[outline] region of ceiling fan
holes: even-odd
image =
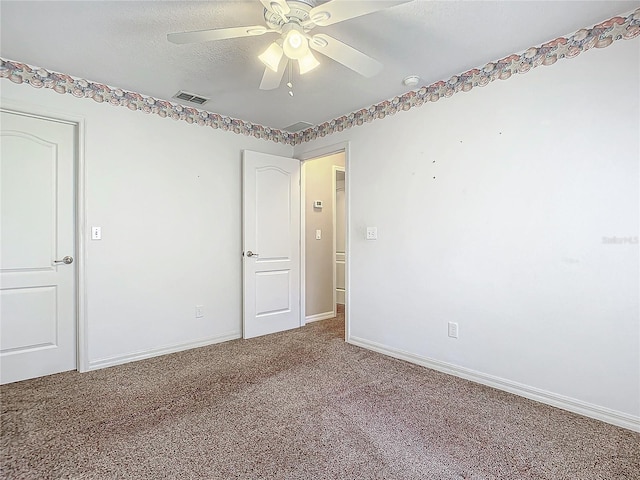
[[[261,90],[270,90],[279,87],[288,63],[298,61],[299,73],[302,75],[316,68],[319,64],[311,49],[330,58],[366,77],[373,77],[382,70],[382,64],[373,58],[328,35],[320,33],[314,35],[310,33],[314,28],[327,26],[407,2],[413,0],[331,0],[324,2],[320,0],[260,0],[264,7],[264,18],[267,26],[259,25],[211,29],[167,34],[167,39],[171,42],[178,44],[196,43],[242,37],[270,34],[280,34],[278,38],[258,57],[266,66],[260,86]]]

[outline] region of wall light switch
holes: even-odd
[[[315,238],[316,240],[320,240],[322,238],[322,234],[320,229],[317,229],[315,233]]]
[[[376,240],[377,238],[377,227],[367,227],[366,230],[366,239],[369,240]]]
[[[458,323],[454,322],[448,322],[448,336],[452,338],[458,338]]]
[[[195,317],[198,318],[202,318],[204,315],[204,306],[202,305],[196,305],[195,310]]]
[[[101,240],[101,227],[91,227],[91,239],[94,240]]]

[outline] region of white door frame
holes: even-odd
[[[86,198],[85,194],[86,176],[84,148],[85,144],[85,118],[53,110],[37,105],[22,103],[3,99],[0,105],[0,110],[24,116],[39,118],[43,120],[66,123],[76,127],[74,166],[75,202],[75,223],[76,263],[76,299],[76,367],[79,372],[89,371],[88,350],[88,340],[86,293],[86,234],[88,230],[86,226]]]
[[[332,260],[333,264],[332,268],[333,282],[333,306],[335,312],[337,308],[337,233],[337,185],[337,172],[345,172],[345,201],[346,199],[346,167],[336,165],[332,165],[332,194],[333,198],[332,205],[332,226],[333,230],[332,247]],[[345,309],[346,307],[346,287],[345,289]],[[346,265],[346,251],[345,253],[345,267]],[[345,225],[346,223],[346,214],[345,216]]]
[[[349,173],[350,159],[350,146],[349,142],[340,142],[340,143],[327,146],[301,153],[295,156],[301,162],[301,270],[300,291],[301,317],[300,322],[301,326],[306,325],[306,246],[305,229],[306,221],[305,217],[306,171],[306,162],[319,157],[323,157],[342,152],[344,152],[345,158],[345,232],[346,236],[345,243],[346,262],[345,263],[345,286],[346,290],[345,299],[345,340],[350,339],[350,244],[349,240],[350,226],[350,177]],[[334,258],[335,256],[335,243],[334,245]],[[334,286],[334,299],[335,297],[335,284]],[[334,271],[335,269],[335,258],[334,260]]]

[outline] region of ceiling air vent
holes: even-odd
[[[313,124],[306,122],[301,121],[293,124],[289,126],[283,128],[283,130],[290,132],[295,132],[300,131],[313,126]]]
[[[200,105],[202,105],[207,102],[209,98],[204,97],[191,93],[183,91],[180,91],[172,97],[181,100],[186,101]]]

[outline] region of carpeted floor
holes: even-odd
[[[639,434],[348,345],[344,341],[342,316],[291,331],[250,340],[240,340],[83,374],[73,372],[2,386],[1,477],[9,479],[234,479],[554,479],[589,480],[640,479],[640,438]]]

